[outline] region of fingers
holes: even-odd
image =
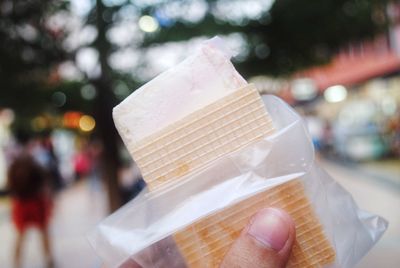
[[[290,255],[295,238],[295,226],[293,221],[289,215],[283,211],[273,208],[267,208],[258,212],[250,221],[248,225],[242,232],[240,236],[228,252],[221,265],[221,268],[270,268],[278,268],[285,267]]]

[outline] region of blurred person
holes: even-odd
[[[143,179],[138,166],[134,161],[125,161],[122,168],[119,171],[119,178],[118,176],[119,181],[122,204],[124,204],[128,202],[134,198],[146,187],[146,183]]]
[[[31,153],[32,146],[29,143],[24,146],[22,151],[13,161],[9,167],[8,174],[7,188],[11,196],[11,208],[12,220],[17,232],[17,237],[15,246],[14,259],[15,268],[21,267],[22,248],[28,227],[36,227],[40,232],[41,238],[46,260],[47,267],[53,267],[53,262],[49,237],[48,231],[48,227],[51,214],[52,204],[51,192],[47,177],[44,169],[36,162]]]
[[[101,177],[102,179],[101,172],[101,156],[103,152],[103,146],[99,139],[95,138],[91,138],[91,139],[88,144],[86,152],[86,155],[90,163],[88,167],[87,175],[88,179],[90,194],[95,194],[102,191],[102,182]]]
[[[4,190],[6,182],[6,163],[5,148],[10,139],[9,134],[8,124],[5,121],[7,120],[2,120],[2,116],[3,118],[4,116],[2,111],[0,107],[0,196],[4,193],[3,189]]]
[[[57,191],[61,190],[64,184],[59,169],[59,162],[54,150],[53,144],[51,138],[50,132],[46,132],[43,136],[38,138],[35,144],[33,151],[33,156],[38,163],[45,169],[49,177],[49,181],[53,191]]]
[[[75,180],[78,181],[82,179],[83,177],[88,176],[92,169],[92,164],[90,152],[89,147],[90,149],[89,143],[88,145],[87,141],[82,141],[82,143],[79,148],[77,153],[74,156],[73,160],[75,176]]]
[[[304,118],[306,124],[310,135],[312,140],[313,145],[316,153],[316,158],[320,158],[320,153],[322,149],[324,134],[325,122],[320,118],[319,118],[315,112],[309,112],[309,114],[305,115]]]
[[[325,154],[332,154],[333,152],[333,148],[334,140],[332,126],[330,122],[328,121],[326,121],[326,123],[323,129],[323,134],[322,138],[323,144],[322,148]]]
[[[88,145],[87,151],[87,155],[89,159],[90,163],[89,176],[93,182],[93,183],[97,183],[101,177],[100,172],[101,159],[101,155],[103,152],[103,148],[102,144],[99,139],[93,138]]]
[[[62,176],[61,175],[59,168],[59,161],[57,156],[55,153],[53,144],[50,133],[46,133],[42,140],[42,145],[46,152],[48,156],[48,161],[46,165],[46,168],[49,174],[51,180],[51,184],[52,188],[54,191],[58,191],[62,189],[64,185]]]
[[[389,124],[389,132],[391,133],[392,139],[392,144],[391,148],[394,155],[394,156],[399,157],[400,157],[400,109],[390,121]]]

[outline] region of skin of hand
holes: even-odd
[[[295,239],[295,224],[289,215],[284,211],[274,208],[266,208],[261,210],[252,217],[235,242],[225,256],[219,268],[284,268],[288,262]],[[141,268],[142,266],[136,263],[134,260],[130,259],[120,266],[120,268]]]
[[[281,210],[273,208],[267,208],[261,210],[253,216],[238,238],[227,253],[220,267],[221,268],[281,268],[285,267],[289,259],[295,238],[295,224],[288,214]]]

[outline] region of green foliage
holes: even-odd
[[[0,79],[1,83],[0,98],[0,107],[10,107],[16,109],[18,115],[25,116],[31,115],[40,111],[43,107],[49,94],[48,76],[55,64],[66,57],[66,53],[62,49],[61,44],[63,37],[63,33],[51,31],[44,23],[44,18],[54,11],[65,7],[65,3],[52,1],[30,0],[32,1],[2,1],[1,5],[0,30]]]
[[[154,45],[175,41],[182,41],[201,36],[228,35],[236,32],[246,43],[246,52],[244,57],[234,59],[239,70],[247,77],[261,74],[286,75],[305,67],[328,62],[336,51],[345,44],[369,38],[385,29],[386,23],[384,10],[387,0],[277,0],[269,10],[254,18],[249,17],[232,21],[218,11],[218,4],[225,0],[205,0],[206,9],[205,16],[196,21],[189,20],[185,14],[185,8],[194,1],[184,0],[161,1],[154,5],[140,6],[131,1],[120,1],[118,5],[109,6],[98,0],[84,20],[83,24],[94,26],[98,32],[97,38],[90,44],[86,44],[99,52],[102,77],[94,79],[84,78],[80,81],[62,81],[55,75],[58,64],[66,60],[74,61],[76,51],[66,51],[63,43],[68,34],[62,28],[56,30],[48,25],[50,17],[61,12],[69,13],[69,1],[43,0],[22,0],[18,1],[4,0],[0,6],[0,79],[1,83],[0,98],[0,107],[12,107],[17,113],[18,118],[30,118],[44,111],[55,113],[67,110],[78,110],[88,113],[92,113],[95,103],[82,98],[80,89],[87,83],[95,84],[99,93],[99,85],[104,85],[110,96],[101,98],[115,104],[114,94],[120,100],[130,92],[125,90],[139,87],[132,75],[114,70],[108,64],[108,56],[120,48],[107,39],[107,31],[120,21],[119,13],[124,7],[131,6],[138,14],[149,14],[156,17],[159,12],[174,3],[178,3],[182,16],[171,19],[171,23],[161,24],[161,30],[150,34],[145,34],[140,49]],[[52,95],[58,91],[64,93],[67,98],[65,105],[59,108]],[[245,6],[247,1],[236,1]]]
[[[147,35],[143,47],[173,41],[183,41],[198,36],[207,36],[222,35],[232,33],[240,33],[246,41],[248,53],[245,58],[237,62],[238,69],[247,76],[263,74],[282,75],[289,74],[297,70],[317,64],[327,63],[338,49],[348,43],[367,39],[384,30],[386,25],[384,9],[387,1],[377,0],[277,0],[269,11],[265,12],[258,18],[249,18],[236,24],[226,19],[219,17],[215,5],[218,1],[209,1],[207,3],[209,11],[202,20],[194,23],[179,19],[171,25],[163,28],[157,33]],[[162,4],[143,10],[144,13],[156,14],[166,4]],[[179,1],[183,5],[189,1]],[[245,0],[242,5],[246,5]]]

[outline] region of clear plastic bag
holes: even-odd
[[[280,99],[272,96],[264,96],[263,100],[276,129],[276,133],[243,149],[220,158],[201,170],[184,178],[180,183],[160,192],[142,192],[138,197],[104,220],[89,236],[89,241],[109,267],[123,267],[128,261],[133,261],[143,267],[186,267],[185,261],[175,244],[173,235],[198,220],[209,216],[271,188],[277,187],[291,181],[300,179],[304,186],[305,192],[322,227],[325,235],[335,252],[335,262],[325,267],[353,267],[371,248],[379,239],[387,228],[387,222],[379,216],[373,215],[359,209],[350,195],[315,163],[313,147],[303,122],[299,115]],[[224,232],[221,228],[219,235]]]

